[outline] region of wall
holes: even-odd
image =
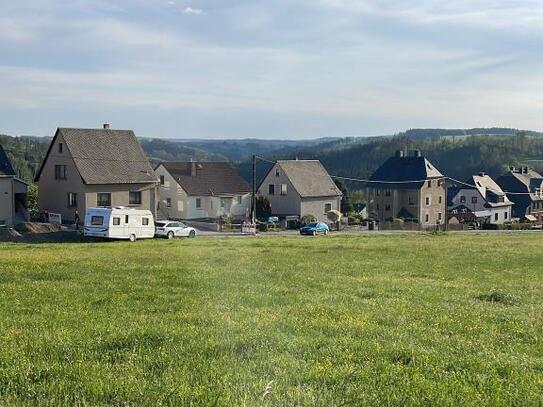
[[[328,222],[329,221],[325,212],[325,204],[330,203],[332,208],[330,209],[340,211],[341,207],[341,198],[340,198],[334,196],[332,197],[306,198],[302,198],[301,203],[301,216],[308,215],[312,215],[316,216],[319,221]]]
[[[14,204],[13,187],[13,177],[0,177],[0,221],[5,221],[7,227],[13,227]]]
[[[39,201],[39,208],[41,213],[47,210],[52,213],[60,213],[63,220],[73,220],[75,209],[78,209],[82,220],[83,220],[86,201],[85,200],[85,194],[84,185],[78,171],[65,143],[60,132],[53,141],[54,143],[42,170],[38,183]],[[66,165],[66,169],[67,180],[55,180],[55,165]],[[68,205],[68,192],[77,193],[77,208],[69,208]],[[60,154],[58,148],[59,143],[63,143],[63,150]]]
[[[108,184],[104,185],[85,185],[85,201],[84,208],[78,208],[81,218],[83,218],[85,209],[91,207],[97,207],[97,193],[111,193],[111,206],[124,206],[139,209],[149,210],[154,214],[155,214],[157,198],[157,187],[153,184]],[[141,191],[141,204],[137,205],[129,205],[129,191]],[[73,219],[73,217],[67,219]]]
[[[258,191],[258,194],[268,199],[270,203],[272,215],[277,216],[301,216],[301,198],[289,180],[285,175],[279,165],[275,164],[262,183]],[[270,196],[268,184],[275,184],[275,194]],[[287,195],[281,195],[281,184],[287,184]],[[276,169],[279,169],[279,175],[276,177]]]

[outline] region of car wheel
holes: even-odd
[[[194,230],[191,230],[189,233],[189,238],[195,238],[196,236],[196,234]]]
[[[130,242],[135,242],[136,240],[136,236],[135,234],[131,234],[129,238]]]
[[[312,231],[312,236],[316,236],[316,231]]]
[[[167,237],[168,239],[172,239],[174,238],[174,234],[171,230],[170,232],[168,232]]]
[[[328,230],[324,230],[324,235],[327,235],[328,234]]]

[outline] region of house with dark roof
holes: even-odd
[[[322,164],[317,160],[278,160],[267,174],[258,189],[258,194],[266,198],[270,203],[272,215],[285,220],[292,220],[299,219],[306,215],[313,215],[320,221],[327,221],[327,213],[331,210],[341,211],[342,194]]]
[[[513,217],[522,221],[526,221],[538,224],[543,224],[543,176],[538,173],[529,167],[524,166],[519,168],[511,167],[507,173],[499,177],[496,181],[499,186],[504,190],[514,204],[512,209]]]
[[[228,162],[192,162],[165,162],[158,165],[155,171],[160,180],[160,211],[161,215],[170,219],[191,220],[214,220],[224,217],[229,217],[235,220],[245,220],[249,215],[251,204],[251,188],[248,184]]]
[[[2,146],[0,144],[0,227],[12,227],[18,222],[27,220],[28,214],[26,209],[27,189],[27,184],[17,178],[16,174],[8,157]]]
[[[375,171],[367,184],[368,194],[368,216],[381,222],[392,220],[398,218],[418,223],[425,227],[445,223],[446,208],[445,201],[445,186],[443,174],[418,151],[414,150],[405,155],[403,151],[396,152],[395,156],[390,158]]]
[[[39,192],[39,207],[41,211],[62,214],[62,221],[73,222],[77,209],[82,220],[88,207],[115,207],[122,206],[149,210],[155,214],[158,201],[158,180],[133,131],[129,130],[111,130],[107,124],[101,129],[61,128],[57,130],[35,179]]]
[[[513,203],[495,181],[491,177],[484,173],[471,176],[464,184],[449,188],[448,193],[448,210],[450,214],[463,213],[458,211],[468,207],[477,220],[483,223],[496,224],[501,224],[511,221],[511,215]]]

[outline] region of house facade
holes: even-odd
[[[133,131],[127,130],[111,130],[107,124],[103,129],[89,129],[61,128],[57,130],[35,180],[38,186],[40,212],[60,213],[63,221],[70,222],[74,221],[76,210],[83,220],[87,207],[111,207],[122,206],[149,210],[155,215],[158,202],[158,179],[154,173]]]
[[[160,215],[169,219],[192,220],[215,220],[224,217],[239,221],[249,218],[251,203],[251,189],[248,184],[229,163],[223,162],[166,162],[158,165],[155,170],[160,182]]]
[[[13,227],[16,223],[28,220],[28,214],[26,209],[27,193],[27,184],[17,178],[14,170],[9,159],[1,145],[0,148],[0,227]]]
[[[513,204],[497,183],[489,176],[483,173],[480,173],[469,178],[465,183],[469,185],[463,185],[449,189],[448,209],[451,214],[456,215],[464,212],[467,207],[476,219],[482,223],[497,224],[501,224],[512,221],[512,208]],[[472,184],[472,187],[467,186]]]
[[[543,224],[543,176],[538,173],[529,167],[524,166],[519,168],[511,167],[507,173],[499,177],[496,182],[505,192],[513,203],[512,212],[513,217],[521,221],[526,221],[538,224]]]
[[[284,219],[292,220],[299,219],[306,215],[313,215],[320,221],[328,222],[327,213],[331,210],[341,211],[342,194],[322,164],[317,160],[278,160],[267,174],[258,189],[258,194],[266,198],[270,203],[272,215]]]
[[[370,181],[367,185],[368,201],[368,216],[380,222],[390,221],[399,218],[421,224],[424,228],[440,224],[444,224],[446,220],[445,186],[443,174],[421,154],[419,150],[415,150],[406,155],[402,151],[398,151],[395,156],[390,158],[371,176]]]

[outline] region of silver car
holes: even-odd
[[[188,226],[183,223],[178,221],[163,220],[155,222],[155,236],[160,237],[165,237],[169,239],[173,239],[175,237],[187,237],[192,238],[196,237],[197,233],[196,229],[192,227]]]

